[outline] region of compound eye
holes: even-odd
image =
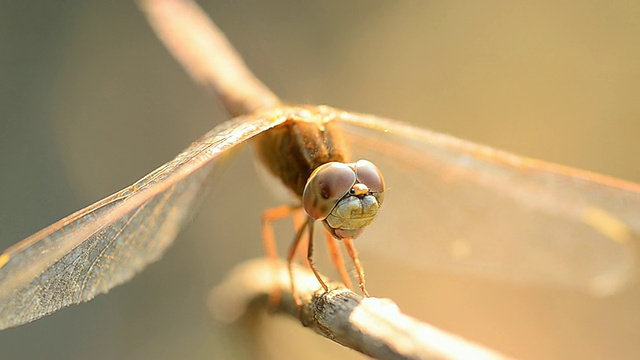
[[[352,168],[345,164],[337,162],[331,162],[322,165],[315,169],[307,181],[303,194],[302,200],[303,206],[308,215],[317,220],[323,220],[328,216],[339,200],[343,198],[351,189],[356,182],[356,173]]]
[[[368,187],[370,192],[378,199],[379,203],[382,203],[383,195],[385,187],[384,178],[381,172],[378,167],[369,161],[365,160],[358,160],[355,165],[355,169],[358,182],[363,184]]]

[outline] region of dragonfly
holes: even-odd
[[[386,183],[391,184],[372,244],[380,239],[403,240],[397,245],[383,249],[386,253],[423,266],[474,272],[517,281],[575,287],[597,294],[607,294],[620,290],[637,276],[638,239],[640,232],[640,185],[604,176],[525,158],[388,119],[321,106],[284,106],[243,70],[225,65],[229,58],[213,56],[210,49],[184,46],[182,56],[199,59],[186,67],[197,81],[214,88],[235,118],[216,127],[169,162],[134,184],[48,227],[11,247],[0,255],[0,327],[5,328],[32,321],[69,305],[88,300],[127,281],[149,264],[160,258],[197,207],[200,192],[209,177],[219,172],[224,158],[233,150],[251,143],[257,138],[274,130],[291,118],[311,118],[333,124],[343,133],[353,158],[369,158],[385,171]],[[235,83],[254,84],[243,88],[249,93],[224,92]],[[211,41],[213,50],[226,46],[224,41]],[[171,43],[170,35],[164,33],[165,42]],[[202,43],[188,39],[187,44]],[[232,55],[232,63],[239,63]],[[420,256],[406,256],[418,252]]]

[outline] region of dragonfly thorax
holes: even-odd
[[[310,174],[319,166],[329,162],[347,162],[349,157],[347,147],[341,131],[338,126],[331,118],[326,116],[324,108],[317,108],[288,108],[286,114],[287,120],[280,125],[256,136],[253,142],[258,157],[267,170],[276,177],[299,198],[301,197]]]

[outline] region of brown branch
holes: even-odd
[[[377,359],[508,359],[505,356],[446,332],[401,313],[397,305],[388,299],[372,298],[364,298],[338,284],[330,283],[331,290],[325,294],[321,289],[317,280],[311,272],[297,267],[294,275],[297,290],[303,303],[301,310],[296,307],[291,296],[287,268],[284,264],[280,264],[278,269],[274,269],[266,259],[258,259],[240,265],[231,273],[227,279],[212,292],[211,300],[213,313],[219,320],[234,321],[243,315],[247,309],[256,304],[264,308],[268,307],[268,295],[274,289],[279,289],[282,293],[282,301],[275,311],[297,318],[306,326],[329,339]]]
[[[277,106],[280,102],[276,95],[271,92],[263,83],[254,76],[220,30],[215,25],[203,12],[199,6],[191,1],[171,0],[139,0],[139,5],[147,17],[157,35],[172,54],[188,72],[194,80],[204,86],[212,88],[228,112],[234,117],[252,112],[259,109]]]

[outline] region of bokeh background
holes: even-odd
[[[319,103],[394,118],[514,152],[640,182],[640,4],[626,1],[588,2],[583,1],[519,3],[511,2],[269,1],[201,1],[260,78],[287,101],[294,103]],[[61,1],[51,2],[0,1],[0,248],[6,247],[70,213],[128,185],[171,158],[201,134],[227,118],[209,94],[195,86],[157,40],[132,1]],[[206,294],[237,262],[261,255],[258,213],[273,202],[255,178],[250,157],[241,155],[212,187],[210,198],[164,258],[127,284],[93,300],[25,326],[0,332],[0,359],[134,359],[353,358],[361,356],[315,336],[292,321],[268,316],[254,320],[253,332],[215,322],[208,314]],[[402,278],[402,265],[364,257],[371,292],[394,298],[408,312],[447,330],[523,359],[637,359],[640,355],[640,288],[636,286],[612,298],[596,299],[572,290],[534,288],[436,272],[421,275],[428,292],[415,298],[411,281],[385,281]]]

